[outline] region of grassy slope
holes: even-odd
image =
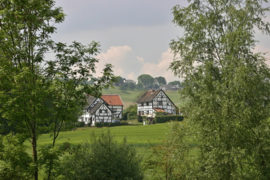
[[[124,109],[128,107],[131,104],[135,102],[136,98],[142,91],[140,90],[132,90],[134,91],[129,90],[125,92],[124,92],[118,89],[120,88],[116,86],[113,88],[111,88],[103,90],[103,94],[119,94],[121,97],[124,103]],[[181,102],[179,98],[178,91],[166,91],[166,93],[169,97],[174,103],[177,107],[178,106],[182,103]]]

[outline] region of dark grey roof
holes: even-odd
[[[151,90],[146,92],[135,102],[140,103],[148,102],[152,101],[161,90]]]
[[[95,112],[103,103],[104,102],[99,102],[96,104],[95,105],[90,111],[91,114]]]
[[[96,98],[92,96],[89,95],[85,98],[87,98],[87,102],[84,108],[85,109],[87,110],[89,107],[97,98]]]

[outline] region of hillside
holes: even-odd
[[[103,94],[119,94],[121,96],[122,100],[124,103],[124,109],[128,107],[130,104],[134,103],[137,97],[143,91],[139,90],[132,90],[134,91],[129,90],[125,92],[124,92],[119,89],[120,88],[116,86],[113,88],[105,89],[103,90]],[[180,102],[178,91],[165,91],[166,93],[169,97],[174,103],[177,107],[178,106],[181,104],[181,100]]]

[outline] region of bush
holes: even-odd
[[[112,127],[117,126],[128,125],[128,123],[127,122],[113,123],[109,123],[111,122],[107,123],[95,123],[95,127]]]
[[[160,116],[156,115],[154,119],[156,123],[164,123],[170,121],[175,121],[173,120],[179,121],[183,121],[183,116],[175,115]]]
[[[137,116],[138,123],[139,122],[143,122],[143,120],[142,116],[138,115],[140,116]]]
[[[138,116],[130,116],[129,115],[128,120],[131,120],[138,119]]]
[[[99,136],[92,134],[90,141],[90,143],[88,142],[83,143],[78,149],[76,153],[63,159],[61,167],[61,178],[69,180],[78,179],[93,179],[97,180],[110,179],[131,179],[138,180],[143,179],[143,172],[141,166],[142,159],[137,156],[135,148],[127,144],[125,137],[122,144],[117,143],[112,136],[109,131],[107,133],[103,133]]]
[[[85,127],[85,122],[76,122],[75,125],[77,127]]]

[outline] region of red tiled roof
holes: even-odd
[[[122,101],[120,96],[118,95],[102,95],[101,98],[109,105],[118,105],[122,106],[124,105]]]
[[[160,108],[152,108],[156,111],[159,112],[166,112],[162,109]]]

